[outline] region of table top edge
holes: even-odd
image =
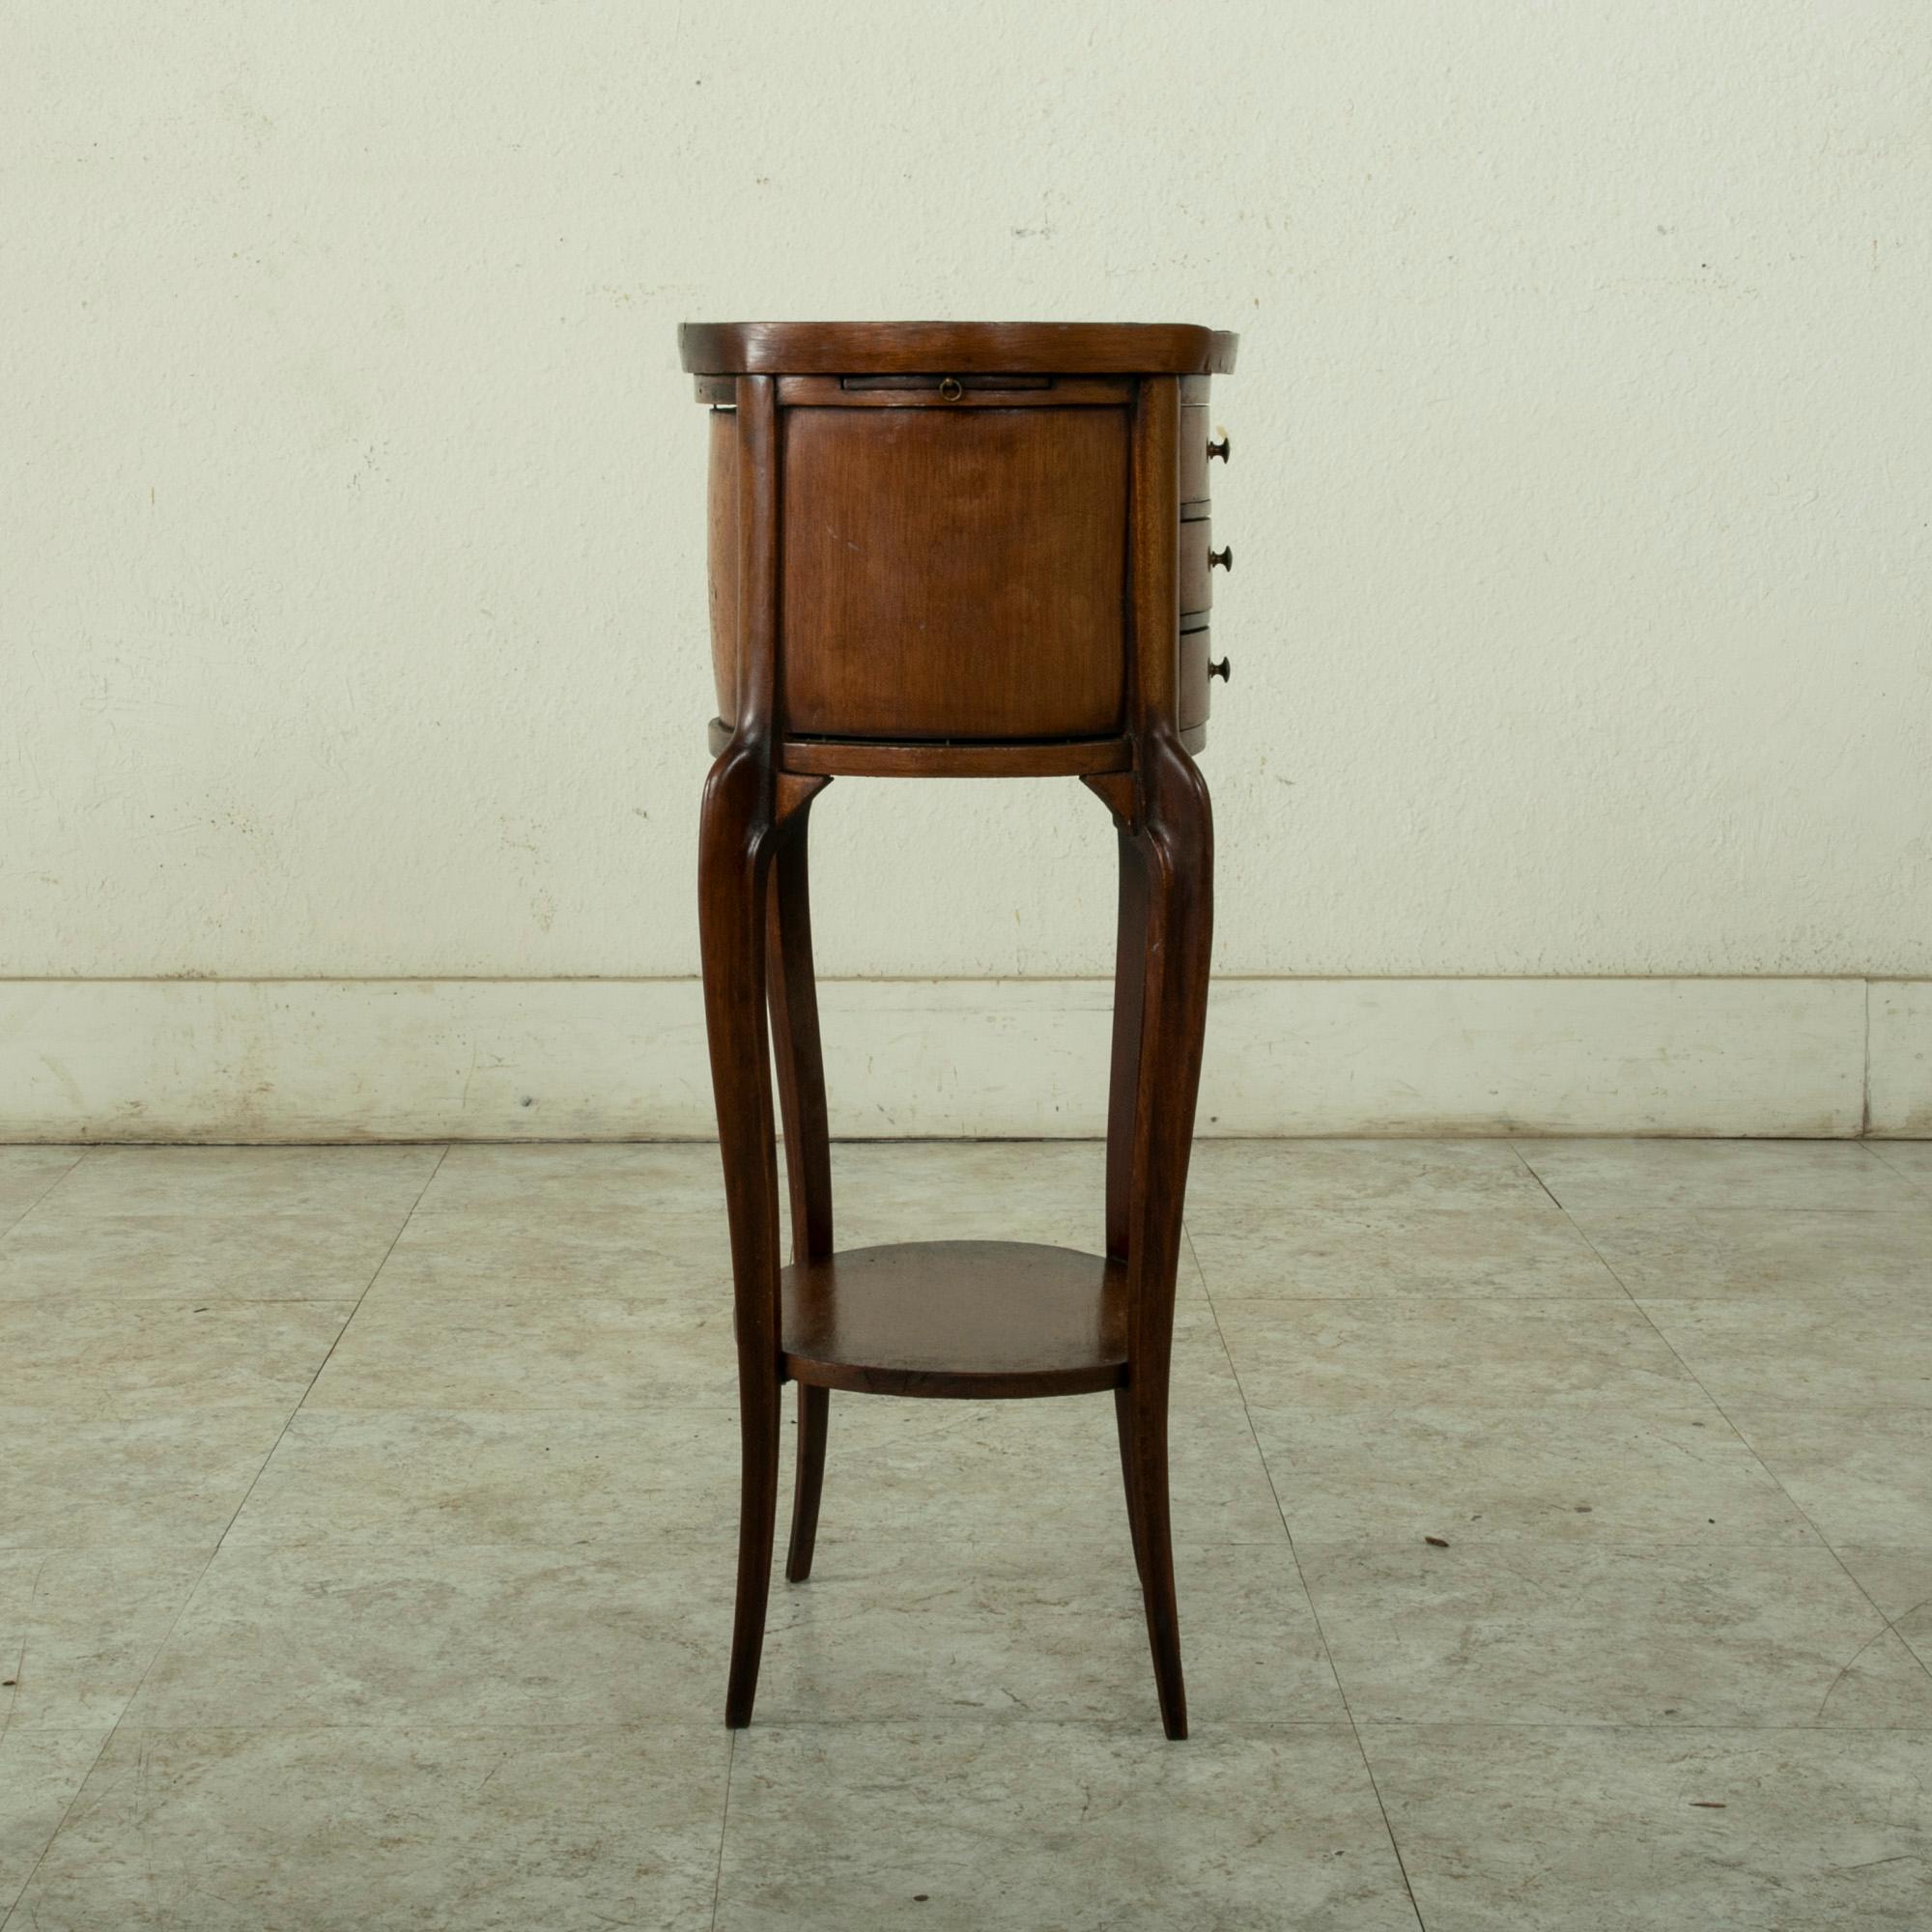
[[[1026,374],[1185,376],[1233,373],[1239,336],[1190,324],[921,322],[693,322],[679,326],[680,364],[696,375]]]

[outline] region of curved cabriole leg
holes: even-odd
[[[1117,1134],[1128,1137],[1124,1203],[1129,1287],[1128,1378],[1116,1403],[1127,1500],[1163,1725],[1169,1738],[1185,1738],[1187,1723],[1172,1549],[1168,1470],[1168,1409],[1174,1305],[1184,1195],[1201,1064],[1211,945],[1212,883],[1211,814],[1206,785],[1191,759],[1173,738],[1158,733],[1144,743],[1138,824],[1132,828],[1138,868],[1122,864],[1122,948],[1127,946],[1129,902],[1144,913],[1140,976],[1131,987],[1124,967],[1117,973],[1117,991],[1138,995],[1139,1039],[1130,1125],[1122,1118],[1122,1032],[1117,1015],[1114,1107],[1110,1111],[1110,1179],[1121,1163],[1114,1145]],[[1116,1188],[1110,1184],[1110,1246],[1116,1212]]]
[[[754,748],[733,744],[714,765],[704,791],[699,837],[700,929],[707,1027],[730,1230],[740,1391],[742,1463],[740,1537],[726,1722],[737,1728],[750,1722],[761,1655],[775,1530],[780,1428],[780,1378],[778,1201],[764,980],[766,893],[782,786]]]
[[[1145,1591],[1147,1572],[1142,1521],[1135,1504],[1135,1463],[1133,1443],[1133,1409],[1128,1387],[1122,1385],[1115,1389],[1116,1418],[1124,1491],[1127,1503],[1129,1527],[1136,1568]]]
[[[825,1387],[798,1384],[796,1463],[792,1520],[785,1574],[790,1582],[802,1582],[810,1578],[814,1550],[827,1444],[830,1391]]]
[[[833,1251],[833,1221],[828,1125],[810,921],[808,797],[782,831],[774,856],[769,892],[767,987],[785,1147],[795,1262],[824,1259]],[[810,1577],[815,1540],[829,1420],[829,1390],[800,1383],[793,1512],[785,1573],[789,1581],[802,1582]]]
[[[1106,1251],[1111,1259],[1126,1259],[1133,1178],[1134,1125],[1140,1082],[1147,922],[1147,872],[1143,855],[1134,834],[1124,826],[1119,827],[1119,899],[1105,1180]],[[1130,790],[1100,795],[1132,810]]]
[[[1147,934],[1147,869],[1137,838],[1124,824],[1118,827],[1119,883],[1116,966],[1106,1157],[1105,1210],[1106,1249],[1110,1258],[1123,1262],[1128,1256],[1132,1198],[1135,1122],[1140,1088],[1145,954]],[[1141,1523],[1134,1507],[1133,1411],[1125,1385],[1115,1389],[1117,1430],[1136,1568],[1145,1582],[1146,1565]],[[1130,818],[1134,810],[1130,785],[1100,794]]]

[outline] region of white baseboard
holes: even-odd
[[[1199,1122],[1202,1134],[1619,1133],[1829,1136],[1932,1133],[1932,981],[1690,978],[1573,980],[1222,980],[1213,988]],[[700,999],[695,980],[45,980],[0,982],[0,1139],[211,1141],[707,1137],[714,1131]],[[839,1136],[1090,1136],[1103,1131],[1111,986],[1100,980],[830,980],[820,987],[833,1127]]]
[[[1932,1138],[1932,980],[1891,980],[1870,982],[1870,1033],[1868,1056],[1868,1124],[1873,1133]]]

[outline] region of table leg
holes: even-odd
[[[766,968],[768,996],[785,1149],[795,1262],[823,1259],[833,1250],[833,1211],[827,1114],[810,919],[808,797],[781,835],[773,860],[770,884]],[[797,1394],[798,1432],[792,1520],[785,1571],[788,1581],[803,1582],[810,1574],[822,1486],[829,1417],[829,1390],[800,1383]]]
[[[742,1467],[739,1555],[726,1719],[733,1728],[749,1723],[755,1692],[766,1617],[776,1513],[781,1367],[777,1176],[764,976],[768,877],[783,821],[818,785],[774,774],[756,747],[734,743],[715,763],[704,791],[699,837],[699,921],[707,1025],[732,1250],[735,1326],[739,1362]]]
[[[1129,1286],[1128,1378],[1119,1405],[1123,1470],[1160,1708],[1168,1737],[1185,1738],[1187,1725],[1172,1550],[1168,1466],[1168,1410],[1175,1291],[1182,1233],[1182,1212],[1202,1055],[1211,945],[1212,866],[1211,814],[1207,788],[1191,759],[1172,739],[1155,736],[1145,744],[1140,821],[1134,832],[1141,871],[1132,884],[1123,864],[1122,939],[1125,935],[1125,899],[1131,889],[1144,909],[1138,1071],[1132,1118],[1126,1204]]]
[[[1133,1176],[1134,1123],[1140,1085],[1147,911],[1147,869],[1136,835],[1125,826],[1119,826],[1119,901],[1106,1160],[1106,1249],[1110,1258],[1122,1261],[1127,1257]]]

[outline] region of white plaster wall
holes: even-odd
[[[0,13],[0,323],[6,379],[0,574],[0,975],[42,977],[654,976],[694,969],[694,814],[704,763],[703,418],[674,362],[680,318],[951,316],[1196,320],[1244,332],[1217,409],[1236,444],[1215,506],[1238,567],[1219,594],[1216,641],[1235,661],[1208,753],[1219,818],[1224,973],[1363,975],[1932,974],[1932,13],[1921,0],[1087,4],[354,4],[12,0]],[[1111,946],[1111,832],[1074,784],[959,788],[845,782],[820,807],[818,939],[827,974],[1074,975],[1102,969]]]

